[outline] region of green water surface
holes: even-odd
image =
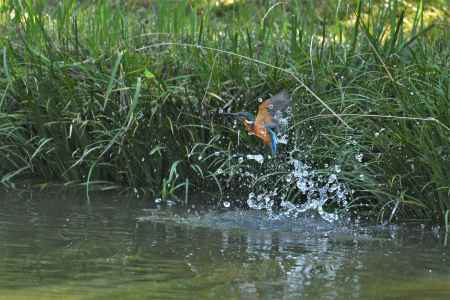
[[[323,221],[313,213],[295,218],[270,218],[263,212],[232,209],[215,209],[208,211],[196,207],[158,208],[149,201],[128,200],[118,195],[104,195],[91,198],[91,205],[87,205],[84,197],[56,192],[0,192],[0,300],[33,299],[394,299],[440,300],[450,299],[450,272],[449,249],[443,242],[443,232],[421,225],[373,226],[334,224]]]

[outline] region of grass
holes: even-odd
[[[0,165],[2,185],[11,186],[25,178],[37,178],[44,183],[57,181],[69,186],[83,187],[86,192],[127,187],[167,198],[175,195],[203,191],[213,192],[221,199],[270,186],[277,187],[297,203],[304,199],[295,186],[276,179],[289,172],[290,158],[305,160],[321,174],[329,174],[339,165],[339,178],[352,192],[348,206],[356,215],[368,215],[383,221],[410,219],[430,219],[439,223],[450,206],[450,37],[447,28],[449,17],[444,1],[333,1],[319,4],[315,1],[295,1],[275,3],[268,1],[237,1],[233,4],[220,6],[203,1],[154,1],[148,5],[139,1],[40,1],[11,0],[0,2],[0,46],[1,50],[0,97]],[[266,97],[285,88],[292,94],[294,105],[289,144],[280,158],[266,160],[264,164],[240,162],[239,158],[248,153],[269,152],[253,137],[249,137],[216,112],[231,100],[233,110],[256,110],[258,97]],[[255,184],[244,172],[266,176]]]

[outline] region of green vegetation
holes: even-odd
[[[322,173],[330,172],[331,166],[340,165],[339,177],[352,191],[349,208],[358,213],[377,217],[381,220],[406,219],[431,219],[440,222],[450,205],[450,50],[449,16],[444,1],[311,1],[274,2],[270,1],[227,1],[222,5],[200,1],[115,1],[43,1],[10,0],[0,2],[0,38],[1,60],[0,83],[0,181],[9,187],[23,178],[38,178],[44,182],[62,182],[69,186],[83,186],[87,191],[128,187],[167,197],[199,190],[218,191],[219,197],[245,190],[240,186],[233,190],[242,180],[240,169],[262,169],[269,179],[288,169],[288,155],[266,161],[262,166],[241,164],[235,155],[267,151],[259,141],[244,134],[217,111],[232,99],[232,110],[256,111],[257,99],[286,89],[293,95],[294,108],[289,149],[280,149],[292,157],[307,161]],[[288,193],[293,200],[301,201],[294,184]],[[273,185],[287,185],[273,180]]]

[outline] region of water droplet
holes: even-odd
[[[362,162],[363,158],[363,154],[361,152],[359,155],[358,153],[355,157],[355,158],[358,162]]]
[[[157,198],[153,201],[157,204],[162,202],[162,199],[160,198]]]
[[[222,108],[221,108],[218,110],[219,114],[223,114],[224,112]]]
[[[336,181],[337,180],[337,176],[334,174],[332,174],[329,176],[328,183],[332,184],[330,183],[332,183]]]
[[[338,186],[335,184],[333,184],[329,189],[330,192],[335,192],[333,191],[337,190]]]
[[[229,203],[231,202],[225,201],[224,200],[223,205],[225,208],[229,208],[231,204]]]
[[[261,155],[260,154],[252,155],[248,154],[250,155],[245,156],[250,160],[254,160],[261,164],[264,162],[264,157]]]
[[[240,164],[243,163],[244,159],[243,157],[239,157],[238,160],[238,161]]]
[[[281,144],[287,144],[288,142],[288,135],[284,135],[278,138],[278,143]]]
[[[341,167],[339,165],[335,165],[335,171],[336,173],[340,173],[341,171]]]

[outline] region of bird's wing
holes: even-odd
[[[290,108],[291,104],[291,98],[285,90],[279,93],[266,100],[260,105],[258,109],[258,113],[256,119],[254,123],[261,124],[267,128],[278,128],[279,124],[279,119],[282,118],[283,114]]]
[[[265,101],[270,101],[270,103],[268,107],[272,115],[276,114],[278,112],[286,112],[291,105],[291,98],[287,92],[285,91],[281,91],[281,92],[271,97],[271,98]]]

